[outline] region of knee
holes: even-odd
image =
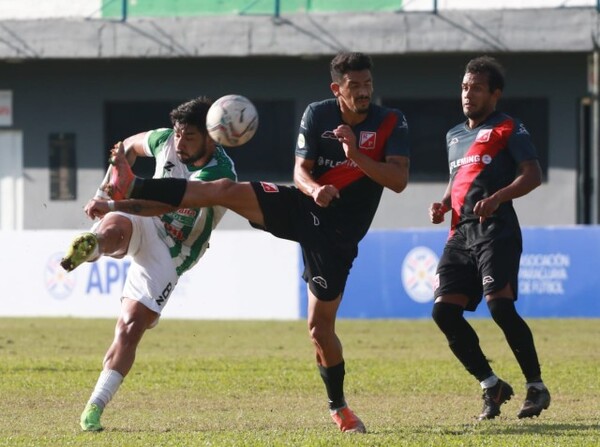
[[[132,344],[136,345],[140,340],[144,333],[151,323],[135,316],[127,316],[119,319],[117,324],[116,333],[116,337],[121,344]]]
[[[215,192],[220,196],[221,196],[232,190],[237,184],[238,183],[228,178],[221,178],[223,179],[219,179],[212,182],[213,185],[216,190]]]
[[[439,302],[434,304],[432,311],[432,318],[441,330],[446,334],[451,331],[451,329],[456,327],[459,322],[462,318],[463,311],[462,307],[454,304]]]
[[[488,302],[488,308],[493,319],[500,327],[511,324],[516,320],[520,318],[517,313],[513,300],[508,298],[497,298],[499,299],[494,299]]]
[[[325,344],[325,342],[333,331],[326,325],[321,322],[314,322],[309,325],[309,335],[312,342],[316,345],[320,346]]]

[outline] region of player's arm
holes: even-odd
[[[148,132],[142,132],[127,138],[123,141],[125,156],[130,166],[134,164],[138,156],[146,157],[148,156],[145,150],[144,145],[147,133]]]
[[[321,185],[313,179],[311,172],[314,166],[314,160],[311,160],[296,156],[293,176],[295,185],[305,194],[312,197],[316,204],[322,207],[327,207],[334,198],[339,198],[339,192],[337,188],[332,185]]]
[[[390,189],[395,192],[400,193],[406,188],[408,182],[409,172],[409,158],[401,155],[386,156],[385,161],[382,162],[374,160],[359,151],[357,146],[356,137],[350,126],[342,125],[333,131],[342,144],[346,157],[354,162],[366,175],[379,184]]]
[[[501,203],[506,202],[524,196],[542,184],[542,172],[538,160],[531,160],[523,161],[518,165],[519,173],[512,183],[497,191],[489,197],[481,200],[477,202],[474,208],[474,213],[480,217],[480,223],[493,214],[497,210]]]
[[[438,224],[444,222],[444,216],[451,208],[451,190],[452,184],[450,180],[447,186],[441,201],[432,203],[429,208],[429,215],[431,223]]]

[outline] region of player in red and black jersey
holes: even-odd
[[[447,135],[450,180],[442,201],[431,204],[429,211],[431,222],[437,224],[443,222],[445,213],[451,211],[451,224],[449,237],[437,269],[433,318],[447,338],[452,351],[465,367],[482,385],[484,405],[478,420],[492,419],[500,414],[500,406],[511,398],[513,391],[511,386],[496,376],[480,347],[478,337],[463,315],[464,310],[474,311],[484,295],[493,319],[503,331],[525,377],[527,393],[524,404],[518,414],[519,418],[538,416],[550,403],[550,395],[541,378],[541,371],[531,330],[517,312],[514,303],[517,298],[518,286],[517,281],[522,244],[521,231],[512,200],[527,194],[541,184],[541,170],[528,131],[519,121],[495,110],[504,86],[503,68],[495,59],[484,56],[472,60],[467,64],[462,84],[462,105],[467,121],[451,129]]]
[[[304,277],[308,285],[308,329],[315,348],[318,367],[327,391],[331,416],[342,432],[366,432],[364,424],[346,405],[343,388],[345,369],[341,343],[335,332],[336,317],[350,270],[358,251],[358,243],[368,231],[385,187],[399,193],[407,186],[409,165],[408,126],[402,113],[397,110],[384,108],[371,103],[373,88],[370,57],[361,53],[340,53],[331,62],[331,90],[335,98],[309,105],[302,118],[296,150],[293,187],[263,182],[238,183],[228,180],[209,182],[181,182],[176,179],[145,180],[132,178],[128,165],[122,162],[120,154],[115,154],[112,190],[123,192],[125,197],[144,200],[129,200],[91,203],[86,209],[90,216],[102,215],[111,209],[144,215],[162,214],[175,208],[220,205],[230,209],[249,220],[252,226],[265,230],[278,237],[300,242],[305,266]]]

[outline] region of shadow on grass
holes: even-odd
[[[584,435],[588,432],[598,433],[598,423],[530,423],[533,421],[522,421],[524,422],[512,423],[509,425],[499,425],[497,421],[492,426],[489,422],[475,423],[457,427],[415,427],[410,430],[415,433],[445,435],[478,435],[482,434],[489,435],[534,435],[541,434],[545,436],[563,436]]]

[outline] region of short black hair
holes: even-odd
[[[211,99],[205,96],[201,96],[179,105],[170,112],[170,118],[173,126],[177,123],[187,125],[194,125],[199,129],[201,133],[207,134],[206,123],[206,117],[209,109],[213,102]]]
[[[489,56],[480,56],[469,61],[465,68],[465,73],[478,74],[483,74],[487,75],[489,88],[492,93],[497,89],[503,91],[505,83],[504,67],[494,58]]]
[[[340,82],[345,74],[351,71],[357,71],[368,70],[372,68],[373,64],[370,57],[364,53],[356,52],[339,52],[332,60],[330,64],[330,71],[332,82]]]

